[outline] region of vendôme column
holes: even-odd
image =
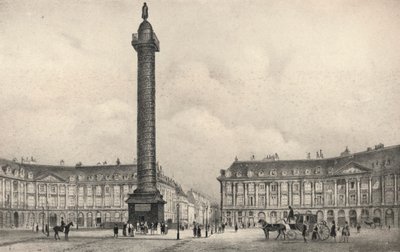
[[[142,15],[143,21],[140,25],[137,34],[133,34],[132,39],[132,45],[136,51],[138,60],[137,95],[137,103],[138,107],[137,118],[137,179],[138,185],[136,190],[129,197],[127,201],[129,214],[129,222],[133,223],[142,222],[154,223],[164,221],[164,207],[165,201],[157,188],[156,161],[156,136],[155,113],[155,52],[159,52],[159,42],[155,34],[151,25],[147,20],[148,16],[148,8],[145,2],[142,8]]]

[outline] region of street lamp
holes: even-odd
[[[179,203],[177,203],[177,240],[181,239],[180,238],[179,221],[179,206],[180,208]]]
[[[206,239],[208,236],[208,204],[206,207]]]

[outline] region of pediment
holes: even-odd
[[[43,175],[37,178],[38,181],[53,182],[65,182],[64,179],[61,178],[52,174],[45,174],[47,175]]]
[[[371,171],[370,169],[359,164],[355,162],[350,162],[345,165],[337,170],[335,173],[337,175],[344,175],[355,174],[359,174],[366,173]]]

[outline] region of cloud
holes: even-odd
[[[254,154],[259,158],[276,151],[282,159],[303,158],[307,152],[323,149],[326,156],[336,156],[347,144],[353,150],[362,150],[381,141],[388,145],[400,143],[400,133],[397,129],[400,122],[399,104],[400,88],[400,53],[398,48],[400,19],[397,13],[399,2],[361,1],[306,1],[291,3],[280,1],[221,1],[217,4],[202,0],[188,4],[181,1],[148,2],[151,22],[161,44],[161,50],[156,56],[157,104],[157,150],[159,162],[180,181],[211,193],[218,193],[216,179],[220,169],[228,167],[236,155],[243,160]],[[42,163],[57,163],[62,157],[68,165],[81,161],[86,165],[118,158],[124,163],[132,162],[136,154],[136,53],[130,44],[131,34],[136,32],[141,19],[141,2],[124,1],[103,3],[72,1],[68,2],[52,1],[38,3],[10,1],[2,5],[0,27],[3,37],[0,47],[1,108],[0,119],[0,156],[8,158],[23,155],[35,155]]]

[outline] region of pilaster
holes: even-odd
[[[344,180],[346,181],[345,186],[346,191],[345,198],[345,206],[348,206],[349,204],[349,195],[348,190],[349,192],[349,187],[348,183],[349,183],[348,179]],[[347,214],[348,216],[348,212],[347,210]]]
[[[384,205],[385,205],[385,191],[384,193],[385,189],[385,185],[384,187],[385,181],[385,177],[383,176],[381,176],[381,194],[382,192],[381,200],[381,204]]]
[[[373,202],[372,199],[372,177],[369,177],[369,203],[371,206]]]
[[[338,204],[338,200],[337,187],[337,179],[335,179],[334,182],[334,205],[336,208]],[[337,218],[336,214],[335,217]],[[337,222],[337,219],[336,220]]]
[[[361,195],[360,190],[360,178],[357,178],[357,206],[360,206],[360,199]]]

